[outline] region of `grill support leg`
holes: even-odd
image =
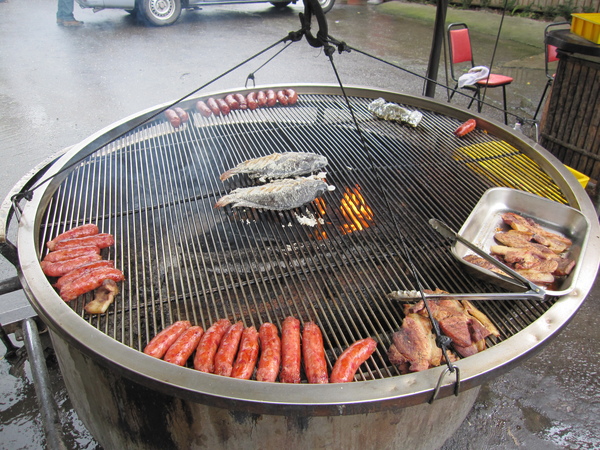
[[[35,321],[31,318],[26,318],[22,323],[23,336],[28,355],[33,377],[36,394],[39,406],[45,433],[47,447],[52,450],[65,450],[67,449],[61,435],[61,424],[58,415],[56,405],[52,396],[49,379],[42,346]]]

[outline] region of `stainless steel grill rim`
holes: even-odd
[[[433,369],[423,373],[395,377],[392,369],[382,364],[360,376],[379,379],[343,386],[294,386],[275,384],[265,386],[253,381],[242,382],[204,374],[152,360],[131,347],[140,348],[143,342],[147,342],[150,330],[134,336],[133,330],[140,327],[139,316],[127,326],[125,317],[131,318],[131,311],[138,310],[163,289],[167,298],[151,303],[154,330],[158,329],[172,317],[184,314],[196,323],[209,324],[217,318],[200,314],[187,302],[173,304],[168,298],[179,298],[187,287],[196,292],[214,292],[206,287],[193,286],[196,281],[184,276],[181,281],[146,293],[132,305],[116,304],[118,311],[103,322],[93,319],[86,323],[54,293],[48,290],[48,284],[40,269],[37,256],[46,236],[36,237],[47,203],[58,214],[48,222],[56,224],[73,222],[75,213],[85,218],[93,213],[71,211],[65,217],[63,205],[52,205],[51,193],[56,189],[77,189],[77,183],[59,187],[64,180],[62,176],[45,189],[36,191],[34,200],[26,206],[19,232],[19,251],[21,255],[23,284],[37,311],[55,331],[79,348],[100,358],[119,372],[144,384],[179,395],[185,395],[229,407],[233,404],[245,409],[270,409],[268,405],[275,405],[278,412],[299,407],[329,414],[344,414],[368,409],[420,403],[428,398],[442,369]],[[482,353],[459,362],[464,388],[480,384],[499,369],[506,370],[554,335],[572,316],[590,288],[598,266],[596,258],[586,255],[587,260],[577,291],[557,301],[546,311],[546,305],[524,304],[519,314],[509,321],[502,321],[508,338]],[[478,118],[481,125],[534,160],[550,175],[572,206],[584,209],[588,208],[584,191],[569,180],[569,174],[541,148],[518,138],[501,126],[490,124]],[[183,138],[177,141],[166,123],[163,134],[155,132],[160,125],[144,127],[124,138],[127,146],[125,153],[131,153],[131,167],[141,167],[147,163],[135,157],[136,150],[149,151],[145,147],[149,136],[165,147],[182,148],[176,161],[156,152],[152,166],[155,172],[190,157],[189,147],[194,140],[190,130],[179,131]],[[471,117],[468,113],[434,102],[361,88],[353,88],[348,91],[350,96],[373,98],[384,96],[389,100],[429,110],[462,120]],[[110,144],[107,148],[90,157],[77,172],[95,179],[105,170],[109,179],[122,177],[117,161],[121,150],[116,144]],[[141,217],[167,205],[183,205],[185,199],[202,197],[209,194],[174,196],[173,192],[156,185],[161,201],[140,203],[139,211],[129,205],[119,205],[121,219],[137,213]],[[150,239],[150,221],[140,220],[141,230],[145,233],[147,248],[115,248],[115,260],[145,264],[151,257],[150,250],[161,251]],[[123,129],[139,116],[133,116],[97,134],[68,152],[55,167],[95,147],[96,141],[106,139],[106,133],[114,133],[114,129]],[[298,86],[298,92],[313,95],[315,103],[323,102],[330,108],[331,100],[327,96],[337,92],[337,88],[325,86]],[[134,280],[129,279],[127,289],[131,292],[138,283],[153,286],[158,282],[155,272],[147,271]],[[93,195],[99,200],[114,201],[117,183],[105,192],[100,189]],[[507,304],[492,310],[491,319],[499,319],[494,314],[511,317],[511,305]],[[85,205],[98,216],[106,219],[106,224],[118,224],[110,215],[96,213],[104,209],[98,205]],[[198,126],[198,133],[203,133],[201,142],[210,142],[219,138],[210,134],[210,127]],[[297,117],[284,108],[282,124],[299,122]],[[271,124],[266,116],[274,111],[259,111],[256,125]],[[174,178],[170,181],[185,193],[190,188],[183,180]],[[116,154],[98,169],[94,167],[93,160]],[[452,380],[449,376],[441,396],[450,394]],[[250,294],[241,300],[248,309],[255,301]],[[349,333],[345,342],[329,343],[342,348],[355,337]],[[186,221],[182,209],[173,208],[168,214],[180,214],[179,219]],[[252,148],[252,141],[247,141],[250,154],[261,156],[260,150]],[[418,229],[425,224],[409,218],[408,224]],[[388,327],[393,328],[399,324],[390,313]],[[127,344],[123,345],[106,335],[109,331]],[[157,173],[140,171],[150,182]],[[384,124],[376,122],[366,124],[379,131]],[[231,167],[236,161],[221,161],[221,167]],[[190,246],[196,245],[183,237],[178,241]],[[215,302],[223,298],[222,291],[217,290]],[[342,168],[333,166],[332,173],[343,173]],[[245,124],[227,123],[235,130]],[[50,237],[58,231],[50,227],[47,232]],[[373,192],[363,187],[362,193],[373,196]],[[229,225],[240,225],[233,216]],[[177,170],[170,170],[171,177],[178,176]],[[393,155],[389,155],[390,166],[394,167]],[[149,115],[160,106],[139,115]],[[588,253],[598,244],[595,240],[590,246]],[[328,354],[330,365],[336,355]],[[323,293],[317,288],[311,288],[312,293]],[[110,225],[102,231],[114,232]],[[380,343],[379,353],[384,354],[385,350]],[[343,111],[343,104],[333,105]],[[130,176],[123,183],[133,183]],[[167,245],[174,245],[168,236]],[[358,330],[356,337],[365,337]],[[472,204],[477,200],[476,196],[471,197]],[[304,308],[315,307],[312,302]],[[120,225],[124,231],[132,229]],[[215,304],[214,312],[221,308]],[[428,188],[422,182],[419,187]],[[257,274],[250,271],[255,280]],[[243,129],[241,135],[249,134]],[[206,217],[211,217],[205,208]]]

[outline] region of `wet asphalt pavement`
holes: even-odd
[[[3,19],[0,23],[0,148],[3,172],[0,182],[2,199],[25,173],[49,156],[85,138],[116,121],[150,107],[181,98],[300,27],[297,16],[302,10],[301,4],[279,10],[268,4],[206,7],[203,11],[185,12],[174,26],[163,28],[146,28],[123,10],[94,12],[76,7],[75,16],[86,24],[78,29],[59,28],[55,22],[56,3],[50,0],[10,1],[0,2]],[[585,449],[600,448],[600,384],[598,376],[600,329],[600,290],[597,282],[581,309],[564,331],[541,352],[510,372],[483,386],[476,404],[458,432],[443,446],[444,450],[501,448],[556,449],[562,448]],[[411,73],[425,74],[432,33],[432,21],[407,19],[377,5],[338,3],[328,15],[329,34],[353,47],[401,66],[404,70],[397,70],[355,52],[333,56],[342,83],[421,95],[424,81]],[[26,362],[22,374],[9,375],[10,364],[5,360],[0,361],[0,448],[15,449],[43,448],[45,443],[30,370]],[[255,72],[256,84],[337,83],[330,64],[322,52],[303,41],[296,43],[259,71],[265,57],[215,81],[205,92],[244,86],[248,73]],[[501,40],[494,66],[515,78],[508,95],[511,126],[520,117],[531,118],[545,82],[542,47],[535,38],[536,46]],[[75,449],[99,449],[72,409],[57,368],[50,357],[50,373],[55,400],[59,407],[67,447]],[[494,34],[475,34],[476,54],[490,55],[496,38]],[[23,295],[19,292],[0,297],[0,310],[22,301]],[[0,280],[16,275],[15,270],[6,260],[0,259]],[[483,115],[501,121],[501,111],[484,106]],[[489,101],[500,107],[500,93],[489,91]],[[486,20],[499,21],[499,15],[487,14]],[[437,99],[445,98],[445,90],[438,88]],[[467,100],[459,97],[454,104],[465,105]],[[443,61],[439,80],[444,82]]]

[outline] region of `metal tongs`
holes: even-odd
[[[525,292],[497,293],[481,293],[433,294],[419,293],[411,291],[395,291],[387,295],[391,298],[397,300],[404,300],[417,299],[423,296],[429,299],[437,299],[448,298],[470,300],[543,300],[546,294],[545,290],[527,279],[458,234],[445,224],[437,219],[430,219],[429,224],[444,237],[451,240],[453,243],[457,241],[463,244],[479,256],[497,267],[511,277],[519,281],[526,290]]]

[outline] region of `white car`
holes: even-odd
[[[170,25],[177,21],[180,16],[182,9],[200,9],[205,6],[212,5],[256,3],[270,3],[277,7],[284,7],[291,3],[295,4],[299,0],[186,0],[76,0],[79,5],[83,8],[93,8],[97,11],[108,8],[111,9],[122,9],[138,16],[149,24],[156,26],[161,26]],[[330,11],[336,0],[318,0],[325,14]]]

